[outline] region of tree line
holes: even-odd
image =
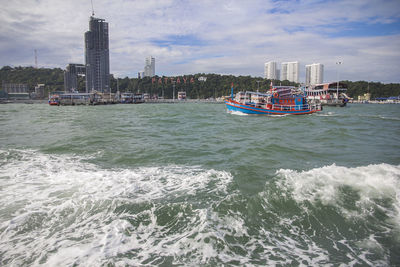
[[[188,98],[195,99],[215,98],[230,95],[231,87],[231,83],[233,83],[235,92],[244,90],[266,92],[270,87],[271,82],[275,85],[280,85],[299,86],[299,84],[287,81],[271,80],[258,77],[226,75],[198,73],[198,74],[169,77],[164,76],[146,77],[141,79],[125,77],[116,79],[113,75],[110,75],[110,87],[114,94],[118,88],[120,92],[138,92],[161,96],[165,98],[172,98],[174,90],[176,96],[178,91],[185,91]],[[59,68],[50,68],[14,67],[5,66],[0,69],[0,80],[5,83],[23,83],[28,85],[31,90],[38,84],[45,84],[45,95],[51,92],[64,90],[64,71]],[[372,99],[379,97],[400,96],[400,83],[392,83],[386,84],[378,82],[356,81],[341,81],[347,85],[347,94],[351,97],[355,98],[366,93],[370,93]],[[85,77],[78,77],[78,91],[85,92]],[[206,77],[207,80],[199,79],[201,77]]]

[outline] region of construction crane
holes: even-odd
[[[93,5],[93,1],[91,0],[92,14],[93,17],[94,15],[94,10]]]
[[[34,49],[35,57],[35,68],[37,69],[38,68],[37,55],[37,51],[38,50]]]

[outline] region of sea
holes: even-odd
[[[0,266],[400,266],[400,105],[350,104],[346,107],[327,107],[321,112],[309,115],[263,116],[228,113],[224,104],[181,103],[177,104],[157,104],[89,106],[50,106],[46,104],[0,104]]]

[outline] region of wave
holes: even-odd
[[[387,266],[389,262],[398,264],[397,251],[400,247],[400,166],[385,164],[370,165],[352,168],[333,165],[302,171],[298,171],[287,169],[278,170],[275,177],[266,183],[266,188],[259,195],[262,206],[266,217],[272,218],[267,224],[279,225],[280,232],[285,233],[284,239],[273,231],[266,231],[265,237],[260,240],[270,240],[262,243],[265,248],[276,246],[280,248],[279,257],[288,256],[296,260],[303,259],[305,265],[323,265],[333,262],[354,265]]]
[[[340,203],[343,190],[352,190],[357,193],[355,204],[359,206],[366,206],[376,199],[388,198],[392,200],[393,207],[400,213],[400,166],[395,166],[387,164],[378,164],[352,168],[338,166],[334,165],[317,168],[307,171],[297,171],[285,169],[281,169],[276,173],[278,177],[284,178],[279,182],[282,189],[291,188],[294,199],[298,202],[307,201],[315,202],[320,201],[324,204],[336,204]]]
[[[130,169],[122,168],[106,169],[88,162],[91,156],[51,155],[29,150],[0,150],[0,237],[1,265],[80,265],[85,266],[114,265],[150,266],[157,265],[260,265],[325,265],[340,263],[347,265],[386,265],[390,262],[394,263],[400,240],[390,238],[399,223],[399,190],[400,166],[382,164],[351,168],[332,165],[305,171],[280,169],[257,196],[242,195],[235,185],[234,178],[229,172],[203,168],[199,166],[153,166]],[[384,239],[391,239],[386,245]]]

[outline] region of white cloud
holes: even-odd
[[[275,60],[279,62],[299,60],[302,65],[302,73],[305,64],[319,62],[325,64],[325,80],[335,80],[337,73],[335,62],[340,56],[344,62],[340,71],[342,79],[359,80],[370,80],[388,82],[400,82],[400,35],[382,36],[346,37],[339,34],[351,23],[373,24],[381,23],[384,28],[386,23],[400,22],[400,4],[397,0],[383,2],[374,0],[362,1],[263,1],[259,0],[243,1],[188,1],[170,0],[166,1],[144,0],[131,1],[125,0],[94,0],[95,16],[103,18],[110,24],[110,50],[111,72],[121,77],[127,75],[133,77],[143,68],[145,57],[149,55],[156,57],[156,73],[160,75],[177,75],[201,72],[210,73],[262,76],[264,61]],[[87,29],[91,8],[90,1],[16,0],[7,3],[0,11],[0,62],[4,65],[34,65],[33,49],[38,49],[39,65],[45,67],[65,67],[69,62],[84,63],[84,33]]]

